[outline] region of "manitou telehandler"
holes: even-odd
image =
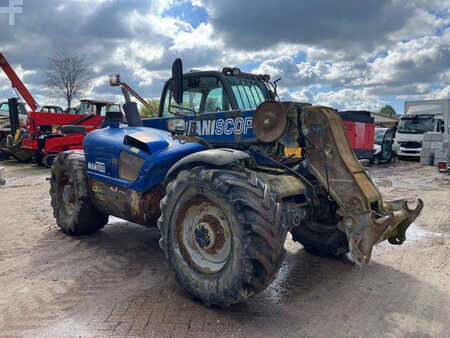
[[[311,253],[319,255],[341,255],[349,252],[357,264],[369,263],[374,245],[385,240],[397,245],[404,242],[406,229],[422,210],[423,204],[420,199],[413,210],[405,200],[384,201],[380,193],[351,150],[342,121],[334,109],[293,102],[278,102],[275,86],[268,75],[256,75],[242,72],[236,68],[225,68],[221,71],[193,71],[183,75],[180,59],[174,62],[172,78],[166,83],[162,92],[158,118],[140,119],[135,102],[124,104],[128,125],[120,125],[121,115],[112,111],[107,114],[108,127],[88,133],[83,142],[83,150],[59,153],[52,168],[51,183],[51,201],[58,226],[68,235],[87,235],[102,229],[111,215],[149,227],[158,227],[161,234],[160,244],[181,286],[193,297],[209,305],[227,306],[242,301],[263,290],[273,281],[285,257],[284,243],[288,232]],[[304,156],[285,156],[285,147],[302,147]]]

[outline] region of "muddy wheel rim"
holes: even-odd
[[[76,206],[76,197],[75,190],[72,178],[70,177],[66,177],[62,180],[61,187],[61,191],[63,204],[65,211],[67,215],[71,215],[74,213]]]
[[[209,274],[213,274],[222,270],[229,260],[231,253],[231,232],[229,222],[222,209],[210,201],[203,199],[196,199],[189,202],[187,206],[180,216],[177,225],[177,231],[178,245],[183,256],[188,263],[197,270],[203,273]]]

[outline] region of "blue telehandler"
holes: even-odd
[[[220,71],[193,71],[183,74],[181,60],[177,59],[172,66],[172,78],[167,81],[162,91],[157,117],[141,119],[136,105],[124,89],[126,125],[119,112],[108,112],[105,127],[90,133],[84,138],[83,151],[68,151],[59,153],[52,167],[51,184],[51,201],[57,223],[64,233],[75,236],[91,234],[103,228],[111,215],[148,227],[158,227],[161,234],[160,244],[178,281],[188,294],[208,305],[226,306],[243,301],[263,290],[274,280],[285,256],[284,243],[288,232],[310,253],[322,256],[339,256],[349,252],[357,264],[369,263],[373,245],[385,240],[397,245],[404,242],[406,229],[422,210],[423,202],[419,199],[411,209],[406,200],[384,201],[377,188],[356,158],[349,144],[342,120],[334,109],[293,102],[279,102],[275,84],[269,76],[245,73],[236,68],[225,68]]]

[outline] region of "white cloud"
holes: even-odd
[[[291,93],[291,95],[296,101],[314,103],[312,104],[327,106],[342,110],[360,110],[379,111],[387,102],[368,94],[366,90],[358,89],[347,89],[349,88],[335,91],[320,92],[314,95],[312,91],[308,89],[304,89]]]
[[[326,13],[315,15],[322,7],[312,0],[297,2],[293,0],[287,1],[291,9],[310,6],[311,12],[297,21],[297,12],[283,8],[284,14],[295,16],[296,20],[290,20],[286,17],[272,21],[279,13],[268,13],[265,7],[252,8],[252,20],[244,9],[249,7],[250,0],[245,2],[233,0],[223,3],[206,0],[180,0],[124,1],[102,0],[58,1],[59,7],[55,6],[56,0],[41,0],[49,5],[33,2],[34,7],[21,15],[22,23],[9,33],[4,30],[0,33],[2,49],[14,63],[21,64],[15,67],[37,98],[45,97],[45,88],[41,84],[47,56],[62,49],[88,54],[93,62],[93,73],[98,77],[92,87],[90,96],[115,99],[117,92],[108,87],[105,78],[110,73],[121,73],[123,79],[147,97],[158,96],[164,82],[170,75],[171,62],[177,57],[182,57],[185,69],[217,69],[223,66],[245,66],[251,64],[254,72],[270,74],[273,79],[281,77],[279,93],[283,98],[337,106],[344,108],[366,108],[375,109],[387,102],[386,96],[401,99],[405,97],[448,97],[448,84],[450,80],[450,28],[445,29],[450,23],[450,0],[381,0],[367,5],[377,13],[368,13],[366,6],[350,1],[344,1],[341,7],[332,2],[324,6]],[[208,21],[192,25],[183,19],[167,16],[167,9],[187,3],[204,8],[209,16]],[[5,96],[11,92],[9,82],[0,73],[0,95]],[[355,18],[342,8],[352,8],[360,17]],[[114,26],[98,24],[99,17],[103,22],[114,22]],[[270,19],[264,21],[257,14],[259,10]],[[233,10],[232,16],[215,9]],[[39,53],[24,53],[24,46]],[[279,5],[271,4],[270,9]]]

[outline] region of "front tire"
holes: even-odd
[[[220,169],[208,169],[201,166],[179,173],[176,179],[168,184],[165,197],[161,201],[161,216],[158,222],[162,237],[159,245],[166,253],[177,280],[192,297],[200,300],[208,306],[217,305],[222,307],[243,301],[266,288],[275,277],[285,256],[284,245],[287,230],[282,221],[280,205],[275,200],[268,186],[259,181],[252,172]]]
[[[103,228],[108,221],[109,216],[96,210],[90,198],[85,159],[83,151],[75,150],[58,153],[51,171],[51,187],[50,191],[53,213],[58,225],[65,234],[72,235],[86,235],[91,234]]]

